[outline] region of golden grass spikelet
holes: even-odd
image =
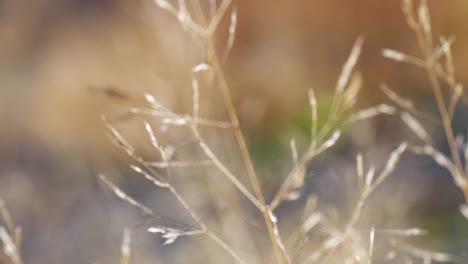
[[[343,68],[338,80],[335,93],[336,93],[336,97],[339,97],[344,91],[348,83],[353,70],[361,53],[362,46],[364,42],[364,38],[365,37],[361,36],[356,41],[346,62],[343,66]]]

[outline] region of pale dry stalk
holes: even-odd
[[[403,0],[403,9],[407,19],[408,23],[417,36],[419,46],[424,56],[424,64],[430,83],[432,87],[437,106],[441,117],[444,130],[448,145],[458,173],[465,175],[463,181],[459,186],[463,192],[466,202],[468,202],[468,183],[457,147],[451,121],[451,115],[444,99],[440,82],[437,75],[436,69],[437,63],[432,38],[429,15],[426,1],[422,0],[417,12],[413,9],[412,0]],[[416,13],[418,14],[418,20],[416,17]]]
[[[107,122],[106,124],[110,130],[115,144],[120,147],[132,158],[149,172],[145,172],[140,168],[135,166],[131,166],[134,170],[143,175],[149,180],[159,187],[168,189],[189,214],[198,226],[202,229],[204,233],[230,254],[238,263],[246,263],[231,247],[215,234],[209,230],[205,223],[202,222],[200,217],[195,212],[172,185],[172,184],[144,161],[141,157],[137,156],[133,150],[129,150],[129,145],[125,139],[115,127],[113,127],[111,123]],[[160,218],[162,217],[152,211],[152,210],[138,202],[129,196],[113,183],[104,176],[100,174],[100,179],[113,191],[115,195],[142,210],[147,215]],[[162,147],[158,143],[152,129],[147,122],[145,126],[152,142],[152,145],[159,151],[164,152]],[[162,155],[166,164],[168,161],[163,153]]]
[[[277,262],[281,264],[285,263],[285,257],[276,239],[274,226],[270,220],[269,212],[267,208],[266,203],[249,151],[247,147],[246,141],[240,127],[239,120],[236,112],[228,85],[226,80],[218,57],[215,49],[211,34],[204,34],[205,40],[204,42],[206,50],[205,58],[214,71],[217,80],[223,97],[225,106],[231,122],[233,132],[237,141],[247,172],[250,181],[256,197],[262,206],[261,211],[267,227],[270,239],[272,242]],[[196,14],[202,25],[206,27],[206,23],[201,6],[198,0],[192,0],[192,1]],[[231,1],[222,1],[226,3]]]

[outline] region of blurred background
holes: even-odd
[[[160,9],[151,0],[37,0],[33,1],[1,0],[0,8],[0,197],[6,200],[17,223],[24,228],[23,254],[26,263],[117,263],[123,227],[134,226],[136,263],[195,263],[199,256],[189,261],[178,253],[184,250],[190,255],[190,242],[162,248],[161,241],[145,232],[145,219],[138,211],[119,200],[99,184],[97,174],[104,173],[114,179],[132,195],[182,221],[188,217],[170,210],[172,202],[128,172],[129,159],[109,141],[101,116],[115,114],[144,103],[143,93],[151,93],[164,105],[181,113],[191,112],[191,68],[201,61],[201,47],[182,30],[175,19]],[[360,35],[366,36],[363,52],[357,67],[363,78],[363,86],[356,109],[361,109],[384,102],[389,103],[378,87],[383,82],[429,111],[437,113],[436,106],[424,72],[411,65],[399,64],[381,57],[381,48],[391,48],[419,56],[416,40],[407,26],[398,1],[282,0],[233,0],[238,9],[238,24],[235,42],[224,69],[242,125],[264,184],[267,198],[271,198],[290,165],[289,140],[294,135],[299,143],[306,143],[310,127],[307,88],[313,88],[319,100],[320,118],[325,118],[337,78],[355,40]],[[429,158],[408,155],[380,193],[381,199],[373,219],[388,227],[417,225],[434,233],[423,244],[436,250],[467,254],[468,225],[457,210],[463,199],[448,173],[431,162]],[[307,190],[322,195],[324,204],[333,203],[339,209],[349,210],[350,201],[346,195],[337,195],[350,186],[339,186],[335,182],[343,184],[342,175],[354,179],[354,154],[362,152],[368,164],[381,164],[401,141],[413,136],[396,117],[380,117],[346,128],[344,143],[312,164]],[[468,4],[463,0],[433,1],[429,2],[434,34],[457,37],[453,49],[456,73],[461,84],[468,80],[468,27],[466,23]],[[138,150],[150,157],[147,138],[141,135],[141,122],[119,126]],[[203,114],[226,120],[221,97],[210,93],[202,98],[210,104]],[[463,135],[466,129],[465,107],[456,108],[455,133]],[[229,22],[226,18],[217,35],[219,50],[223,50]],[[441,150],[448,151],[442,132],[436,126],[433,131]],[[220,148],[225,158],[242,164],[235,152]],[[296,206],[292,203],[281,207],[282,212],[293,212]],[[213,138],[221,143],[227,136],[214,134]]]

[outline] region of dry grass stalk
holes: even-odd
[[[99,178],[102,182],[106,184],[113,192],[116,196],[134,206],[138,208],[146,215],[155,217],[156,215],[152,210],[138,202],[129,196],[116,185],[108,179],[103,175],[100,175]]]
[[[346,253],[345,261],[349,261],[349,263],[371,263],[374,249],[374,245],[375,233],[381,231],[372,228],[369,234],[369,245],[365,248],[362,241],[363,237],[360,235],[355,226],[360,216],[366,200],[370,195],[388,176],[393,170],[407,147],[407,143],[403,143],[391,153],[387,162],[380,174],[375,178],[375,170],[372,166],[368,171],[363,184],[364,186],[361,192],[361,196],[349,221],[344,231],[341,231],[325,218],[323,214],[318,211],[312,212],[304,221],[301,225],[305,244],[309,239],[309,232],[318,226],[322,226],[321,230],[327,234],[327,237],[313,253],[307,257],[306,263],[321,263],[327,255],[328,256],[340,248]],[[394,234],[418,235],[422,233],[415,230],[395,231]],[[363,162],[358,157],[358,167],[361,167]]]
[[[323,213],[318,210],[312,211],[304,220],[300,225],[301,229],[292,239],[294,241],[300,240],[297,247],[293,248],[294,256],[312,239],[309,233],[319,229],[321,233],[326,233],[326,238],[318,246],[306,259],[305,263],[322,263],[328,256],[344,254],[344,259],[340,260],[350,263],[371,263],[374,250],[374,242],[376,233],[391,235],[411,236],[424,234],[419,229],[397,230],[380,230],[373,228],[369,231],[369,242],[367,246],[364,244],[365,237],[357,230],[356,225],[368,198],[376,189],[390,174],[395,168],[402,155],[407,147],[407,143],[403,143],[393,151],[384,167],[377,177],[375,177],[375,168],[371,166],[364,177],[362,155],[357,155],[357,170],[363,172],[358,172],[358,178],[363,177],[362,182],[361,195],[352,214],[343,231],[328,220]]]
[[[103,117],[101,118],[104,122],[110,133],[108,134],[110,139],[111,139],[114,144],[125,151],[128,155],[133,155],[134,151],[134,149],[125,139],[120,133],[110,122],[107,118]]]
[[[240,128],[238,117],[234,107],[228,85],[221,67],[220,61],[216,53],[213,41],[212,36],[220,21],[225,10],[222,6],[218,9],[217,16],[213,17],[209,23],[206,22],[203,13],[200,3],[196,0],[191,0],[192,4],[194,7],[196,16],[200,22],[201,27],[206,28],[205,33],[200,35],[205,45],[205,58],[212,67],[222,94],[223,95],[224,101],[240,151],[243,158],[247,173],[257,199],[261,205],[260,211],[261,211],[267,227],[269,236],[272,243],[274,252],[277,260],[280,264],[285,262],[283,255],[275,237],[274,231],[274,227],[269,219],[269,214],[267,209],[266,202],[261,189],[260,184],[249,153],[245,139]],[[226,0],[221,3],[221,5],[225,4],[227,8],[231,1],[230,0]]]
[[[395,107],[390,106],[386,104],[380,104],[380,105],[366,109],[360,111],[356,113],[349,116],[348,121],[355,121],[367,119],[374,117],[381,114],[392,115],[396,113],[396,111]]]
[[[466,259],[461,257],[454,256],[446,253],[429,251],[418,248],[411,245],[398,240],[393,240],[392,245],[396,250],[402,251],[409,255],[418,259],[425,260],[429,259],[430,261],[434,261],[446,263],[467,263]]]
[[[399,147],[392,152],[386,164],[380,174],[374,179],[374,169],[372,166],[368,171],[365,181],[365,184],[359,199],[348,224],[349,227],[352,227],[358,220],[360,216],[365,203],[368,198],[373,192],[388,176],[396,167],[396,165],[400,159],[407,147],[407,143],[402,143]]]
[[[222,1],[218,8],[216,13],[211,19],[205,31],[209,36],[212,36],[218,28],[220,22],[226,12],[231,4],[231,0],[222,0]],[[231,24],[230,28],[232,26]]]
[[[194,129],[193,128],[193,132],[198,139],[200,146],[204,152],[207,156],[218,169],[237,187],[242,194],[256,206],[259,210],[263,210],[264,206],[255,196],[251,194],[251,193],[238,179],[220,160],[214,153],[208,145],[206,141],[202,138],[198,130]]]
[[[432,123],[433,124],[440,124],[440,120],[435,116],[429,113],[427,113],[418,109],[410,99],[404,98],[399,95],[391,89],[385,84],[381,84],[380,87],[381,89],[388,98],[394,103],[398,106],[420,118],[428,121]]]
[[[314,92],[312,88],[308,90],[309,102],[309,103],[311,110],[311,140],[314,141],[315,141],[317,135],[318,123],[318,106],[316,97]]]
[[[213,34],[218,27],[220,21],[230,4],[231,0],[223,0],[210,22],[206,22],[200,3],[195,0],[191,1],[197,22],[188,14],[185,1],[180,0],[178,10],[166,1],[155,1],[159,6],[167,11],[177,17],[182,27],[200,39],[203,43],[205,47],[205,61],[202,65],[206,65],[213,70],[224,98],[225,105],[231,121],[232,128],[240,149],[248,175],[256,197],[254,198],[250,196],[250,192],[231,174],[227,168],[215,159],[213,161],[223,172],[241,191],[245,195],[251,200],[262,213],[269,232],[270,240],[272,241],[275,254],[279,263],[285,263],[280,248],[276,241],[274,233],[274,228],[270,221],[264,197],[243,135],[240,129],[237,114],[234,108],[229,89],[221,68],[220,60],[218,59],[212,38]],[[192,126],[194,133],[198,134],[197,138],[199,138],[201,146],[208,156],[215,157],[213,153],[209,150],[208,145],[204,143],[196,128]],[[231,27],[235,29],[235,24],[231,23]]]
[[[335,96],[338,97],[343,93],[348,83],[353,70],[356,64],[361,53],[363,42],[364,44],[364,37],[360,36],[356,41],[346,62],[343,66],[343,68],[337,83],[335,92]]]
[[[353,105],[361,84],[360,78],[350,78],[360,53],[363,41],[362,37],[357,40],[338,80],[334,103],[330,114],[333,118],[327,125],[327,127],[321,130],[319,135],[314,131],[310,132],[314,137],[308,150],[299,159],[293,144],[293,156],[296,165],[273,201],[269,210],[262,193],[258,179],[243,136],[239,126],[238,118],[233,106],[229,90],[212,43],[212,35],[217,27],[221,18],[226,11],[231,1],[223,1],[210,22],[206,23],[198,1],[192,0],[192,4],[195,14],[195,19],[190,15],[184,1],[180,1],[178,9],[165,1],[155,1],[159,6],[175,16],[187,31],[199,37],[205,45],[205,61],[193,68],[194,73],[207,70],[213,71],[221,89],[233,132],[237,140],[255,196],[237,179],[217,157],[203,138],[198,130],[197,126],[202,120],[199,116],[199,91],[198,82],[195,77],[192,82],[194,107],[193,116],[185,115],[177,115],[157,102],[155,98],[149,95],[145,95],[152,109],[131,109],[132,114],[147,114],[161,118],[163,124],[173,126],[185,126],[191,129],[201,148],[210,160],[263,214],[278,263],[284,263],[287,259],[279,235],[278,227],[275,221],[271,220],[272,211],[283,199],[297,199],[298,195],[294,190],[299,188],[304,184],[305,165],[315,156],[333,146],[339,137],[339,131],[335,131],[329,139],[316,146],[320,139],[327,135],[333,124],[344,111]],[[125,150],[128,155],[140,163],[144,168],[133,166],[132,168],[160,187],[166,187],[175,193],[174,189],[167,181],[161,180],[159,176],[153,177],[152,174],[159,175],[149,167],[147,162],[136,156],[133,150],[118,131],[105,119],[107,125],[116,144]],[[149,124],[145,122],[145,127],[149,134],[153,146],[160,152],[164,166],[169,172],[171,162],[165,157],[163,149],[156,140],[154,133]],[[315,130],[317,130],[317,106],[314,94],[309,92],[312,114]],[[135,201],[126,197],[114,186],[110,182],[106,182],[119,197],[123,197],[129,202],[141,208],[146,208]],[[230,35],[234,32],[236,16],[234,12],[231,18]],[[196,222],[199,222],[195,213],[185,206]],[[184,203],[179,195],[179,202]]]
[[[192,79],[193,97],[193,117],[195,125],[197,125],[199,117],[199,112],[200,108],[199,101],[199,86],[198,82],[196,78],[194,78]]]
[[[357,173],[359,190],[360,190],[361,192],[364,187],[364,170],[363,157],[361,153],[358,153],[356,156],[356,171]]]
[[[335,131],[331,137],[318,146],[317,145],[324,140],[325,136],[330,133],[333,127],[346,110],[350,109],[354,105],[361,85],[360,77],[351,78],[355,66],[360,55],[364,39],[363,37],[359,37],[356,41],[347,60],[344,65],[335,89],[335,95],[329,115],[329,117],[323,127],[319,131],[317,127],[317,104],[315,95],[313,90],[309,90],[309,103],[311,107],[312,117],[312,127],[311,132],[312,138],[311,143],[305,152],[300,158],[296,165],[286,178],[271,202],[270,207],[274,210],[285,198],[292,190],[296,188],[295,183],[299,182],[305,171],[305,165],[309,163],[311,159],[321,153],[335,144],[339,136],[339,131]],[[372,117],[381,114],[394,114],[396,111],[394,107],[383,104],[369,109],[367,109],[350,116],[347,120],[351,121],[355,121]]]
[[[425,153],[433,157],[438,163],[443,165],[450,170],[452,176],[463,193],[465,197],[465,201],[468,202],[468,176],[463,166],[456,142],[454,133],[451,125],[456,104],[461,96],[463,88],[455,81],[452,55],[450,50],[454,39],[449,40],[441,39],[441,45],[437,48],[434,47],[432,32],[430,22],[429,9],[425,0],[420,1],[419,5],[416,10],[412,0],[402,0],[402,8],[407,20],[409,26],[415,34],[420,48],[423,54],[423,65],[418,65],[426,71],[429,81],[433,89],[434,96],[439,112],[446,138],[450,151],[454,166],[450,163],[441,158],[438,152],[432,149],[425,147]],[[413,131],[421,138],[426,141],[427,133],[423,132],[421,125],[417,125],[416,119],[410,120],[408,114],[404,120]],[[441,85],[441,79],[446,81],[451,88],[450,103],[446,104]],[[445,57],[446,61],[445,65],[441,65],[439,61],[441,57]],[[405,106],[412,106],[410,103]]]
[[[278,224],[278,220],[275,214],[268,208],[269,216],[270,221],[274,228],[274,233],[276,241],[281,251],[286,262],[286,263],[290,264],[292,263],[288,253],[282,240],[279,230]]]
[[[407,112],[401,112],[400,117],[407,126],[412,131],[423,141],[427,144],[431,144],[432,140],[425,128],[423,127],[419,121],[410,114]]]
[[[137,166],[133,165],[130,165],[131,168],[138,173],[143,175],[145,178],[149,180],[157,186],[157,187],[166,188],[170,185],[169,184],[158,179],[157,179],[150,174],[145,171],[141,168]],[[165,168],[169,168],[167,165]]]
[[[296,141],[293,137],[290,141],[291,152],[292,156],[292,161],[294,165],[296,165],[298,161],[298,154],[297,150]]]
[[[416,65],[421,67],[424,66],[424,61],[416,57],[411,56],[403,53],[402,52],[390,49],[383,49],[382,51],[382,55],[387,58],[399,62],[404,62]]]
[[[449,86],[452,92],[452,95],[449,104],[449,113],[452,119],[456,105],[461,98],[465,104],[468,104],[468,96],[463,93],[464,88],[463,84],[457,82],[455,75],[455,71],[451,47],[453,43],[455,38],[453,37],[447,40],[446,38],[440,37],[441,46],[438,50],[439,54],[443,55],[443,59],[445,59],[445,63],[440,63],[435,66],[436,74],[437,72],[438,77],[445,81]]]
[[[206,232],[203,230],[196,230],[186,231],[179,229],[166,227],[164,226],[153,226],[147,229],[147,231],[151,233],[161,233],[163,238],[167,240],[162,244],[165,245],[169,245],[175,242],[177,238],[184,236],[190,236],[203,234]]]
[[[15,225],[12,218],[10,213],[3,199],[0,199],[0,216],[3,221],[10,232],[13,233],[15,232]]]
[[[232,49],[234,43],[236,30],[237,24],[237,8],[235,7],[233,7],[233,9],[231,13],[230,19],[229,34],[224,53],[222,57],[222,62],[226,61]]]
[[[452,95],[450,99],[449,105],[449,109],[448,109],[450,120],[453,120],[453,118],[455,111],[456,106],[463,93],[463,85],[461,84],[456,84],[453,89],[453,91]]]
[[[290,192],[299,187],[298,182],[302,185],[306,170],[305,169],[306,164],[313,158],[331,147],[336,143],[340,135],[340,131],[335,131],[330,138],[317,147],[310,147],[301,157],[296,165],[290,173],[274,197],[270,205],[273,211],[287,196]]]
[[[342,110],[345,111],[351,110],[356,103],[359,97],[358,96],[360,91],[362,87],[362,77],[360,73],[355,71],[352,75],[350,80],[348,86],[343,94],[341,99],[340,102]]]
[[[413,147],[412,149],[414,153],[419,154],[424,154],[429,156],[432,157],[435,162],[440,166],[447,169],[450,173],[454,180],[457,186],[462,187],[463,187],[463,185],[466,181],[463,175],[458,171],[456,167],[450,159],[442,153],[438,151],[431,146],[430,145],[426,145],[422,147]]]
[[[463,216],[468,219],[468,206],[465,204],[461,204],[463,205],[460,205],[459,209]]]
[[[22,233],[20,227],[16,226],[6,205],[3,199],[0,198],[0,221],[0,240],[0,244],[1,248],[0,253],[0,259],[3,263],[8,264],[22,264],[23,262],[21,255],[21,247]],[[2,226],[1,223],[2,221],[6,227]]]
[[[373,226],[370,232],[369,237],[369,242],[368,259],[367,264],[371,264],[372,262],[372,257],[374,249],[375,233],[375,227]]]
[[[167,161],[169,162],[162,161],[146,162],[146,164],[152,167],[159,168],[167,168],[172,167],[170,168],[183,167],[190,167],[194,166],[198,167],[203,166],[209,166],[214,164],[211,160],[201,160],[199,161]]]
[[[429,231],[418,228],[410,228],[408,229],[380,229],[376,231],[377,233],[394,236],[405,237],[409,237],[427,235]]]
[[[120,147],[132,158],[147,170],[147,172],[135,165],[131,165],[132,169],[141,174],[147,179],[153,182],[156,186],[166,188],[170,191],[189,214],[197,225],[204,231],[202,233],[198,232],[195,234],[203,234],[208,236],[240,263],[245,263],[245,261],[232,250],[232,248],[216,235],[210,231],[206,225],[202,222],[200,217],[196,214],[188,204],[170,183],[168,180],[163,177],[148,165],[142,158],[138,156],[132,151],[127,151],[128,147],[124,144],[116,144]],[[103,175],[100,175],[100,179],[113,191],[116,196],[137,207],[149,216],[161,218],[161,216],[155,214],[152,210],[133,199]],[[150,136],[151,143],[160,152],[164,162],[168,163],[163,147],[159,144],[153,131],[147,122],[145,127]],[[117,129],[113,125],[108,122],[107,125],[109,129],[111,129],[113,136],[118,135],[119,140],[123,142],[127,142]],[[175,240],[178,236],[174,236],[171,232],[171,239]],[[168,175],[169,177],[169,167],[167,167]]]
[[[124,232],[121,247],[121,264],[130,264],[131,250],[130,243],[131,245],[131,233],[130,229],[125,229]]]
[[[274,211],[283,201],[296,200],[301,196],[299,190],[304,184],[307,165],[312,159],[335,145],[340,136],[340,131],[334,127],[355,104],[362,84],[361,76],[354,70],[361,52],[364,38],[360,37],[356,41],[338,79],[335,89],[335,94],[328,118],[322,128],[318,127],[317,100],[313,91],[309,89],[309,102],[311,109],[312,123],[310,144],[304,153],[298,155],[295,141],[291,140],[293,167],[269,205],[265,200],[231,97],[230,90],[220,65],[232,47],[237,21],[237,11],[233,8],[229,30],[229,36],[223,59],[219,59],[213,44],[213,36],[230,5],[231,0],[223,0],[218,7],[215,0],[209,2],[210,14],[207,22],[199,0],[190,0],[190,9],[185,0],[179,0],[177,8],[165,0],[155,0],[156,4],[174,16],[185,30],[200,40],[204,48],[204,59],[192,69],[193,115],[176,114],[162,105],[152,95],[145,95],[150,108],[132,108],[128,113],[155,116],[166,127],[183,127],[188,129],[208,159],[205,161],[193,162],[181,160],[172,160],[172,155],[167,155],[166,148],[158,142],[156,134],[149,123],[145,121],[145,127],[153,147],[158,151],[162,161],[150,162],[142,159],[113,125],[110,119],[104,119],[114,142],[139,164],[130,167],[159,187],[169,190],[190,215],[195,223],[195,229],[185,230],[164,226],[153,226],[147,231],[160,234],[165,240],[164,245],[174,243],[180,236],[207,235],[224,249],[239,263],[246,263],[234,250],[216,235],[212,233],[196,213],[171,184],[170,169],[177,166],[198,165],[213,165],[262,213],[277,263],[292,263],[298,252],[309,243],[311,233],[318,230],[324,235],[314,251],[305,259],[305,263],[323,263],[330,254],[338,252],[343,256],[342,263],[372,263],[375,245],[375,237],[377,233],[396,236],[411,236],[423,234],[418,230],[379,230],[374,227],[363,236],[356,226],[368,198],[393,171],[408,146],[405,142],[393,151],[383,169],[377,175],[375,167],[370,166],[365,173],[362,154],[357,156],[356,166],[360,190],[360,196],[349,220],[343,229],[338,227],[314,206],[306,213],[297,231],[285,243],[280,234],[278,222]],[[434,90],[446,134],[452,131],[448,122],[452,118],[455,106],[461,96],[461,88],[454,87],[451,102],[448,107],[443,100],[437,74],[448,72],[447,81],[455,83],[453,76],[453,68],[437,69],[441,65],[436,61],[443,57],[451,61],[450,47],[452,42],[442,41],[439,47],[433,48],[429,14],[426,2],[422,1],[416,12],[410,0],[404,0],[403,7],[409,25],[415,32],[424,55],[422,59],[391,50],[383,50],[383,55],[394,60],[412,63],[427,70]],[[253,192],[248,189],[220,159],[202,135],[199,125],[217,128],[226,128],[231,129],[236,139]],[[230,121],[226,122],[204,119],[200,114],[200,89],[197,74],[207,71],[212,73],[221,92]],[[412,102],[399,96],[387,87],[383,87],[384,93],[396,104],[409,112],[401,112],[401,118],[415,134],[427,143],[432,143],[429,134],[415,117],[433,117],[415,108]],[[462,189],[466,182],[464,170],[460,170],[461,163],[454,157],[453,163],[434,149],[424,147],[420,152],[432,156],[440,164],[444,164],[450,171]],[[383,114],[391,115],[397,113],[397,108],[384,104],[357,112],[345,120],[355,121]],[[101,178],[113,191],[117,196],[138,207],[145,212],[150,209],[130,198],[114,184],[102,176]],[[152,166],[165,169],[165,175],[160,174]],[[428,260],[442,259],[438,254],[432,254]],[[460,207],[461,212],[465,212],[465,207]],[[410,257],[405,257],[409,261],[413,261]],[[448,134],[449,145],[451,139]]]

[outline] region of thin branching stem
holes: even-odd
[[[225,250],[240,263],[246,263],[235,251],[220,238],[215,234],[209,230],[209,229],[206,225],[190,206],[188,204],[178,192],[170,183],[167,187],[170,191],[189,214],[192,218],[200,227],[208,237],[209,237]],[[145,162],[139,162],[144,166],[151,171],[154,176],[157,172],[152,168],[146,165],[145,166]],[[142,159],[136,159],[139,161]]]
[[[441,115],[444,131],[446,136],[447,142],[449,146],[452,158],[459,173],[463,174],[464,171],[460,155],[457,148],[453,130],[451,122],[451,118],[446,106],[442,93],[440,83],[436,75],[434,68],[434,62],[428,58],[426,69],[431,84],[433,88],[434,94],[439,111]],[[468,202],[468,184],[465,176],[465,180],[460,187],[464,193],[465,201]]]
[[[207,236],[217,243],[218,245],[224,249],[233,257],[240,263],[246,263],[231,247],[214,233],[210,231],[206,224],[202,221],[200,217],[196,214],[182,197],[171,184],[168,188],[169,189],[179,202],[190,215],[195,222],[197,223]]]
[[[270,220],[270,216],[266,207],[266,203],[249,151],[243,134],[240,128],[239,120],[235,109],[230,91],[221,66],[220,61],[217,55],[212,38],[212,36],[209,31],[205,36],[204,44],[206,45],[206,49],[205,60],[212,66],[219,85],[232,126],[233,132],[237,141],[247,172],[250,181],[256,197],[263,206],[261,212],[266,223],[270,239],[272,242],[276,258],[279,264],[285,263],[285,260],[280,248],[276,240],[274,232],[274,227]],[[196,15],[203,27],[207,26],[199,0],[192,0]]]
[[[207,155],[215,166],[235,185],[241,193],[257,207],[261,211],[265,209],[265,205],[259,202],[258,200],[236,177],[219,159],[214,153],[208,145],[204,138],[200,134],[196,127],[193,125],[192,130],[197,139],[198,139],[201,146],[206,155]]]
[[[246,263],[231,247],[215,234],[209,230],[207,226],[196,213],[188,204],[178,192],[171,183],[156,171],[153,167],[149,166],[147,162],[133,152],[125,148],[123,144],[118,144],[118,146],[122,148],[126,151],[127,155],[136,161],[140,165],[148,171],[155,179],[159,180],[164,183],[164,187],[168,189],[174,196],[187,212],[195,222],[204,232],[204,233],[214,241],[221,247],[227,251],[234,259],[240,263]],[[125,200],[138,207],[144,211],[147,214],[151,216],[160,217],[153,212],[153,211],[129,197],[127,195]],[[117,188],[110,180],[101,175],[101,180],[103,180],[115,193]],[[120,140],[126,142],[124,138],[122,138],[117,130],[108,122],[106,123],[108,126],[114,133],[113,136],[120,136]],[[117,193],[124,193],[120,189]],[[169,174],[169,166],[167,170]],[[160,146],[157,148],[160,149]],[[164,160],[167,162],[167,159]]]
[[[424,55],[425,61],[424,67],[428,76],[429,81],[432,87],[435,99],[441,118],[444,131],[451,154],[452,158],[454,161],[456,169],[460,175],[464,175],[463,180],[459,185],[464,195],[466,201],[468,202],[468,181],[466,177],[456,143],[451,121],[452,121],[450,111],[445,102],[440,82],[438,77],[436,68],[437,66],[430,27],[429,15],[427,12],[427,3],[423,0],[421,3],[418,11],[419,19],[416,18],[416,13],[414,9],[412,0],[404,0],[402,7],[409,26],[415,33],[420,49]]]

